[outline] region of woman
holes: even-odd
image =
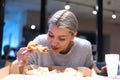
[[[41,45],[46,46],[49,48],[48,54],[44,54],[35,52],[33,52],[26,50],[28,48],[21,48],[18,53],[17,58],[18,60],[13,63],[21,66],[24,65],[28,64],[26,65],[34,64],[42,66],[64,66],[85,67],[92,68],[93,66],[93,59],[91,46],[90,42],[84,39],[81,39],[76,37],[77,33],[78,23],[76,16],[71,12],[67,10],[59,10],[51,17],[48,23],[49,23],[49,27],[48,32],[47,34],[43,34],[36,37],[33,41],[34,42]],[[25,55],[23,56],[21,58],[21,55]],[[24,53],[26,54],[23,54]]]

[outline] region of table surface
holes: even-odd
[[[119,68],[118,74],[116,78],[110,78],[106,76],[98,75],[96,73],[93,68],[92,70],[92,75],[88,77],[77,76],[63,75],[54,74],[44,75],[32,75],[18,74],[10,74],[1,79],[0,80],[120,80],[120,72],[119,74],[120,70]]]
[[[120,75],[119,75],[115,78],[108,78],[107,76],[93,75],[91,77],[87,77],[75,76],[60,76],[55,74],[47,75],[31,75],[17,74],[11,74],[7,76],[0,80],[120,80]]]

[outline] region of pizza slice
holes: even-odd
[[[40,45],[33,41],[30,41],[27,46],[27,49],[30,51],[39,52],[44,53],[48,53],[48,49],[49,51],[48,47],[47,47]]]

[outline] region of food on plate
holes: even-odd
[[[25,71],[25,74],[32,75],[52,75],[65,76],[79,76],[83,77],[83,75],[80,71],[70,67],[63,69],[65,70],[61,69],[54,69],[50,70],[49,68],[51,67],[35,67],[37,68],[33,67],[28,69]]]
[[[64,71],[59,73],[59,75],[66,76],[83,76],[83,74],[79,71],[75,69],[71,68],[66,68]]]
[[[44,53],[48,53],[48,49],[49,51],[48,47],[46,47],[42,45],[40,45],[33,41],[30,41],[27,46],[27,49],[30,51],[39,52]]]
[[[32,70],[27,70],[25,73],[29,75],[45,75],[49,74],[49,71],[47,67],[38,67],[40,68],[35,69],[37,68],[30,69]]]

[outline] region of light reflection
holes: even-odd
[[[16,14],[13,15],[9,14],[5,14],[5,23],[3,31],[3,36],[2,49],[2,56],[4,54],[3,49],[4,46],[6,45],[10,45],[10,47],[15,48],[17,48],[19,45],[21,34],[20,30],[21,31],[20,29],[21,25],[20,21],[21,15],[19,14],[14,15]],[[10,56],[15,56],[12,51],[10,54]]]

